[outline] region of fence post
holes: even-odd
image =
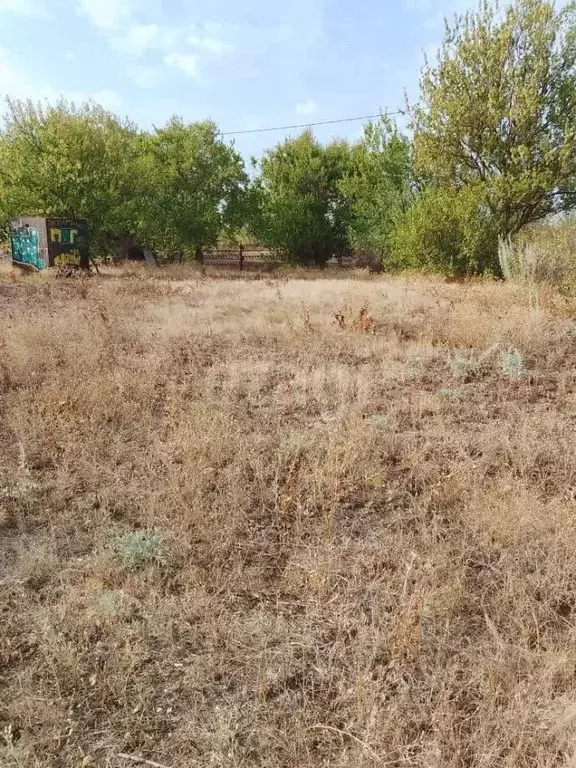
[[[242,243],[241,243],[239,247],[239,255],[240,253],[239,260],[239,265],[240,271],[243,271],[244,263],[244,247]]]

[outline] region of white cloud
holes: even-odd
[[[220,56],[231,50],[232,46],[223,40],[221,34],[223,28],[219,23],[207,21],[196,27],[185,20],[181,25],[161,23],[161,15],[153,12],[154,5],[158,5],[158,0],[76,0],[80,14],[88,17],[91,23],[101,29],[107,39],[108,44],[116,51],[134,60],[152,53],[159,53],[163,58],[164,65],[181,71],[189,77],[197,77],[199,56],[209,54]],[[127,74],[138,86],[151,89],[159,80],[159,72],[148,67],[128,67]],[[4,2],[20,2],[20,0],[0,0],[0,4]],[[26,3],[35,0],[21,0]]]
[[[160,33],[159,25],[153,24],[138,24],[128,27],[121,36],[113,39],[114,47],[128,53],[138,55],[153,47],[157,44]]]
[[[0,13],[10,13],[27,16],[43,16],[47,14],[46,6],[43,0],[0,0]]]
[[[109,39],[109,43],[116,51],[135,58],[144,55],[150,51],[159,51],[165,53],[173,51],[178,45],[182,38],[181,31],[174,27],[163,27],[157,24],[152,23],[148,24],[137,24],[124,28],[122,35],[114,34]]]
[[[132,16],[133,8],[131,0],[80,0],[79,5],[79,11],[88,17],[92,24],[103,29],[112,30],[116,30]]]
[[[123,100],[116,92],[110,89],[103,89],[87,95],[79,94],[81,101],[92,100],[106,109],[115,112],[121,111],[123,104]]]
[[[115,33],[108,39],[114,49],[129,56],[136,57],[142,56],[151,51],[157,51],[167,54],[175,52],[186,43],[186,32],[181,28],[169,25],[161,25],[153,23],[135,24],[125,26],[121,34]]]
[[[182,54],[170,53],[165,56],[163,60],[165,65],[179,69],[185,73],[189,77],[197,77],[197,57],[191,54]]]
[[[120,52],[133,56],[140,56],[149,51],[159,51],[166,54],[177,53],[179,49],[190,47],[218,55],[222,55],[231,50],[232,46],[213,34],[205,34],[206,30],[215,25],[209,24],[204,25],[204,32],[200,33],[188,34],[185,28],[169,25],[161,25],[154,23],[125,25],[121,34],[115,34],[110,38],[110,42],[114,48]]]
[[[160,82],[160,74],[156,68],[149,66],[133,64],[128,67],[127,72],[128,77],[139,86],[143,88],[152,88]]]
[[[55,105],[61,98],[81,104],[91,100],[97,102],[107,109],[118,112],[122,107],[122,100],[116,92],[109,89],[104,89],[94,92],[86,92],[61,90],[51,85],[47,85],[31,80],[22,73],[22,68],[14,61],[12,56],[7,49],[0,47],[0,101],[5,95],[18,99],[31,99],[35,101],[45,101]]]
[[[309,99],[306,101],[296,104],[295,110],[297,114],[302,115],[309,115],[313,114],[317,111],[318,107],[315,101]]]
[[[68,61],[75,61],[77,58],[76,54],[73,52],[69,51],[65,53],[65,59]]]
[[[315,63],[326,42],[326,33],[324,21],[324,10],[328,0],[292,0],[288,2],[276,2],[269,0],[249,0],[243,3],[228,4],[228,12],[223,14],[220,3],[214,3],[214,17],[219,11],[219,20],[202,22],[188,32],[200,41],[206,38],[224,42],[234,53],[234,69],[231,75],[235,80],[248,82],[261,78],[268,82],[275,80],[302,86],[308,76],[309,66]],[[205,48],[194,48],[202,64]],[[189,8],[193,1],[188,0]]]
[[[232,50],[232,46],[217,38],[209,36],[205,36],[191,35],[188,39],[188,41],[192,46],[206,50],[216,54],[221,55]]]

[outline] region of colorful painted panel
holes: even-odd
[[[38,230],[30,226],[20,226],[12,229],[10,235],[11,250],[13,263],[20,265],[30,267],[39,270],[43,269],[46,265],[40,253],[40,239]]]
[[[72,265],[85,267],[89,267],[88,234],[88,229],[86,220],[48,219],[46,223],[48,236],[48,249],[50,266]]]

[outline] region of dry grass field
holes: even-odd
[[[126,768],[140,764],[173,768],[547,768],[576,765],[576,325],[567,306],[546,298],[536,312],[517,290],[500,283],[459,285],[415,278],[215,279],[180,267],[151,273],[137,268],[84,280],[6,274],[0,281],[0,765],[4,768]]]

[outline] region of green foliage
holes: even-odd
[[[382,428],[388,428],[390,425],[390,417],[385,414],[373,414],[370,419],[370,423],[377,427]]]
[[[324,148],[308,130],[295,139],[289,139],[266,153],[260,164],[260,176],[255,185],[258,202],[254,225],[255,232],[263,244],[284,255],[286,259],[302,264],[323,264],[333,255],[343,254],[348,246],[348,230],[350,218],[350,203],[339,187],[349,168],[351,150],[345,142],[333,142]]]
[[[576,0],[557,10],[551,0],[514,0],[504,6],[482,0],[477,10],[457,15],[447,31],[436,62],[427,62],[422,73],[420,102],[411,109],[413,143],[385,118],[367,124],[362,139],[353,145],[338,140],[324,146],[308,131],[265,152],[250,181],[239,153],[225,143],[214,122],[187,123],[173,117],[166,126],[146,133],[91,103],[78,108],[63,101],[53,108],[11,101],[0,136],[0,226],[13,216],[30,214],[86,217],[95,250],[105,250],[114,240],[129,235],[159,253],[199,254],[204,246],[253,239],[298,264],[324,264],[331,257],[354,252],[393,269],[416,268],[456,275],[516,273],[535,285],[539,274],[561,275],[562,285],[574,285],[571,238],[554,234],[563,263],[533,233],[533,223],[576,206]]]
[[[514,348],[509,349],[501,352],[499,358],[500,369],[503,375],[510,378],[519,378],[525,373],[526,367],[524,356],[519,351]]]
[[[154,529],[128,532],[116,538],[114,542],[114,549],[119,556],[123,566],[132,569],[137,569],[154,560],[157,560],[160,556],[164,538],[161,530],[155,527]]]
[[[215,125],[210,122],[186,124],[176,118],[151,134],[141,133],[133,124],[120,120],[93,103],[77,107],[62,100],[56,107],[9,101],[3,129],[0,135],[0,217],[3,222],[20,215],[52,215],[88,218],[93,251],[105,251],[115,239],[129,234],[136,237],[146,246],[162,253],[191,251],[216,242],[220,232],[240,227],[246,217],[246,176],[242,159],[234,149],[223,142]]]
[[[430,187],[422,192],[411,207],[400,217],[396,227],[390,236],[390,249],[389,266],[396,269],[413,268],[462,276],[485,272],[498,273],[497,248],[497,235],[494,229],[494,222],[485,205],[482,188],[469,185],[457,191],[448,187]]]
[[[472,355],[467,356],[457,352],[450,361],[450,366],[451,372],[454,378],[464,381],[470,381],[478,375],[479,371],[479,361]]]
[[[458,189],[469,184],[482,185],[488,211],[499,234],[507,236],[553,212],[570,208],[575,201],[576,155],[576,112],[574,108],[576,67],[575,5],[571,4],[557,11],[552,0],[517,0],[504,9],[483,0],[478,11],[456,16],[453,26],[447,24],[445,37],[437,62],[425,65],[421,80],[421,101],[412,111],[416,170],[420,177],[437,185]]]
[[[88,218],[91,238],[96,248],[105,242],[110,233],[124,231],[127,226],[128,203],[133,185],[131,166],[135,158],[136,127],[128,122],[122,121],[95,104],[87,104],[78,108],[64,101],[45,107],[28,102],[7,101],[8,109],[0,135],[0,215],[3,221],[22,215],[50,215]]]
[[[241,156],[231,147],[223,142],[216,126],[210,121],[187,124],[173,117],[166,126],[140,138],[138,164],[139,194],[134,206],[134,234],[147,246],[162,253],[195,251],[207,245],[215,244],[221,231],[241,224],[247,178]]]
[[[409,206],[412,201],[411,166],[411,146],[409,140],[400,134],[395,126],[383,116],[378,122],[370,122],[365,125],[363,138],[353,146],[348,174],[341,183],[341,190],[350,201],[352,215],[349,234],[352,246],[357,250],[384,255],[388,248],[390,235],[399,217]]]

